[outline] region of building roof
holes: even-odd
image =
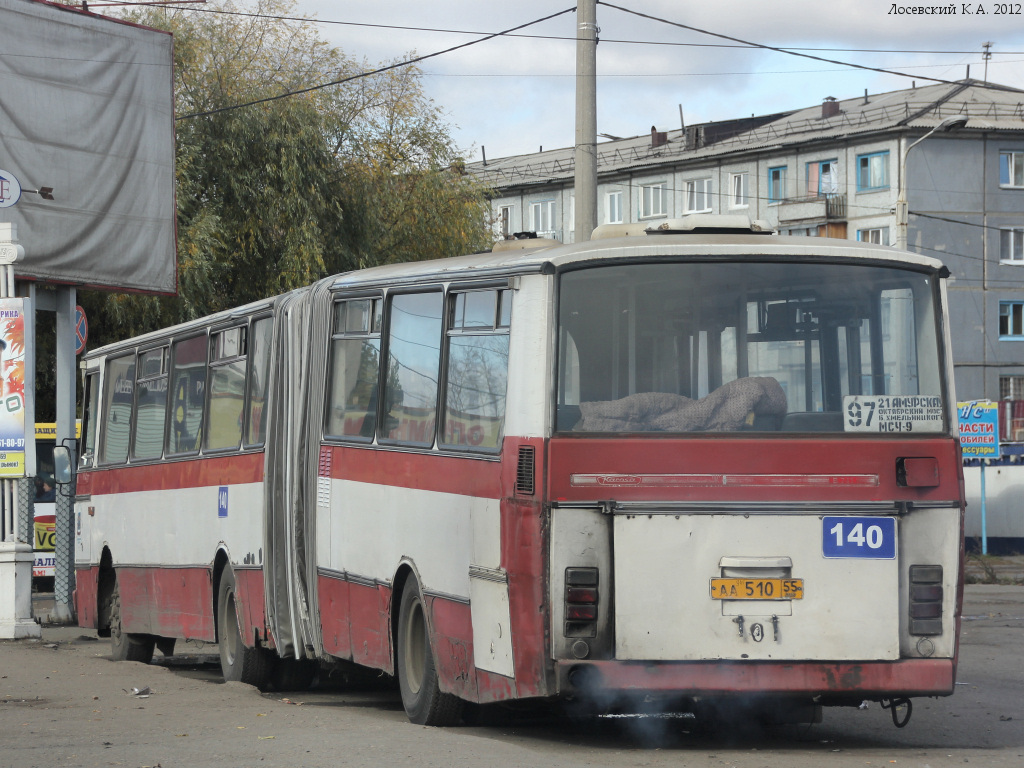
[[[652,127],[652,133],[597,143],[599,176],[750,152],[763,152],[818,141],[832,141],[853,136],[930,129],[949,116],[965,114],[970,118],[966,129],[1024,131],[1024,90],[969,79],[951,83],[937,84],[835,101],[830,98],[812,107],[754,118],[700,124],[657,134]],[[466,170],[493,190],[573,180],[574,174],[574,151],[572,147],[466,164]]]

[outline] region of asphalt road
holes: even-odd
[[[573,718],[553,713],[521,717],[490,725],[449,729],[424,728],[407,723],[396,691],[382,680],[336,681],[304,693],[262,694],[247,685],[221,683],[214,648],[184,645],[172,659],[157,658],[151,665],[110,662],[107,643],[78,628],[45,626],[42,640],[0,642],[0,768],[111,766],[174,768],[180,766],[475,766],[559,766],[693,766],[701,768],[807,768],[834,767],[921,768],[973,765],[1021,768],[1024,762],[1024,586],[969,585],[966,593],[959,679],[954,697],[917,700],[909,726],[896,730],[888,713],[875,704],[865,709],[828,709],[821,724],[763,730],[709,732],[695,727],[693,719],[676,717]],[[149,687],[147,696],[132,691]]]

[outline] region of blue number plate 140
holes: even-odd
[[[894,559],[896,555],[896,518],[887,517],[825,516],[823,520],[823,556],[829,558]]]

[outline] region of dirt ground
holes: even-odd
[[[44,626],[42,641],[0,641],[0,768],[247,766],[475,766],[529,766],[569,768],[580,766],[692,766],[702,768],[841,768],[949,768],[967,763],[1004,768],[1024,766],[1024,666],[1019,663],[1024,631],[1024,586],[970,585],[965,598],[960,668],[955,696],[939,699],[917,699],[909,727],[897,730],[880,706],[826,710],[822,724],[761,731],[755,729],[704,731],[687,718],[575,718],[553,713],[509,719],[496,725],[440,729],[413,726],[405,719],[397,693],[383,681],[369,679],[350,686],[328,683],[305,693],[263,694],[245,684],[221,684],[214,646],[182,645],[173,659],[156,658],[151,665],[111,662],[107,642],[75,627]]]

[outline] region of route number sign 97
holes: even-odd
[[[941,397],[924,395],[902,396],[875,396],[856,395],[844,397],[842,413],[845,432],[896,433],[939,432],[944,431],[944,411]]]

